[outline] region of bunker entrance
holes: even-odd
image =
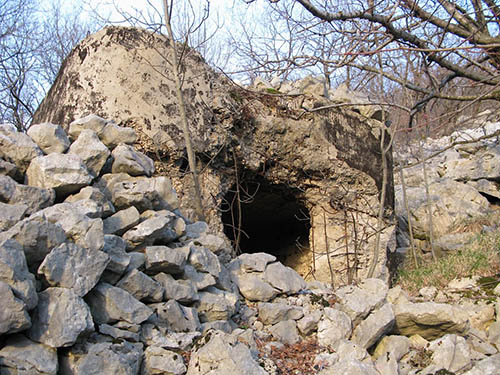
[[[237,248],[240,253],[248,253],[265,252],[276,256],[279,261],[299,271],[301,264],[305,262],[309,265],[307,259],[309,255],[309,238],[310,222],[308,210],[299,198],[299,192],[285,185],[279,184],[271,184],[264,182],[248,182],[241,185],[239,191],[239,198],[235,185],[229,190],[221,207],[223,211],[222,217],[225,233]]]

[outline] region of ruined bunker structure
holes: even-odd
[[[308,278],[341,284],[365,277],[373,255],[376,237],[380,233],[380,251],[375,276],[387,278],[386,258],[387,250],[394,241],[394,226],[391,217],[393,206],[392,157],[388,154],[389,176],[386,187],[385,214],[382,227],[378,227],[377,221],[382,185],[382,168],[380,142],[382,123],[351,107],[304,111],[329,104],[328,99],[309,93],[293,96],[256,92],[239,87],[212,70],[196,52],[187,49],[182,62],[183,86],[192,138],[198,161],[205,214],[212,230],[225,234],[236,245],[235,252],[269,252]],[[160,35],[136,28],[108,27],[82,41],[66,59],[53,86],[35,114],[33,123],[52,122],[67,127],[72,120],[92,113],[136,129],[139,136],[136,146],[155,160],[156,173],[169,176],[181,194],[182,210],[188,218],[192,218],[192,181],[187,169],[183,136],[171,68],[169,41]]]

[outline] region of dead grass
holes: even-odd
[[[421,259],[421,263],[420,267],[416,267],[412,257],[408,257],[398,273],[396,285],[399,285],[411,295],[416,295],[422,287],[434,286],[442,290],[452,279],[473,276],[478,276],[483,277],[495,275],[500,272],[500,231],[477,234],[469,245],[464,246],[462,249],[449,253],[436,261]],[[471,227],[476,223],[468,223],[466,226]]]

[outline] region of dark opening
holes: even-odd
[[[299,199],[299,192],[285,185],[277,185],[264,182],[247,183],[241,185],[240,191],[241,223],[241,231],[239,245],[240,252],[245,253],[266,252],[274,255],[282,262],[286,264],[289,257],[309,247],[309,236],[310,222],[307,209]],[[222,205],[224,230],[229,239],[235,243],[238,235],[238,222],[239,212],[236,188],[234,185],[225,196],[225,201]]]

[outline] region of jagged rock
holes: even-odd
[[[64,202],[72,203],[76,202],[80,200],[85,200],[89,199],[95,202],[102,207],[102,217],[107,217],[115,213],[115,209],[113,205],[100,190],[94,187],[88,186],[83,188],[76,194],[71,195],[66,198]]]
[[[81,297],[85,296],[98,282],[109,261],[108,255],[101,251],[84,248],[72,243],[63,243],[51,251],[45,258],[38,270],[38,274],[43,274],[45,279],[49,285],[54,286],[72,289],[75,294]]]
[[[142,153],[137,151],[132,147],[124,144],[120,144],[113,150],[112,154],[114,161],[112,167],[112,173],[126,173],[132,176],[140,176],[145,175],[151,177],[154,171],[154,161]]]
[[[133,249],[139,246],[147,246],[155,244],[162,245],[171,242],[179,237],[173,226],[175,222],[175,214],[171,213],[169,215],[152,217],[141,222],[124,233],[123,237],[127,242],[129,249]]]
[[[106,267],[106,270],[120,275],[124,273],[127,269],[131,261],[131,254],[126,252],[126,242],[120,237],[113,235],[104,235],[104,245],[102,251],[109,255],[109,262]]]
[[[396,360],[398,361],[409,351],[410,347],[410,341],[407,337],[403,336],[392,335],[390,336],[384,336],[377,345],[375,350],[373,356],[376,359],[381,356],[388,355],[386,354],[391,353]]]
[[[233,273],[231,276],[231,280],[237,285],[240,292],[245,298],[251,301],[261,301],[265,302],[270,300],[279,294],[279,291],[267,283],[262,280],[262,275],[257,276],[256,274],[250,273],[245,273],[239,274]]]
[[[206,291],[200,292],[199,295],[200,299],[196,304],[200,321],[204,322],[220,320],[229,320],[236,311],[239,297],[231,293],[222,291],[212,287],[211,287]]]
[[[500,373],[500,354],[497,354],[490,357],[485,358],[476,363],[472,369],[462,374],[464,375],[477,375],[496,374]]]
[[[349,338],[352,332],[352,322],[348,315],[342,311],[331,308],[325,308],[322,319],[318,322],[318,343],[321,345],[335,347],[341,339],[345,339]]]
[[[58,374],[58,361],[56,349],[30,340],[21,334],[17,334],[9,337],[4,344],[0,352],[0,371],[2,374],[19,374],[42,375],[54,375]]]
[[[78,206],[71,203],[61,203],[43,210],[36,214],[40,217],[45,217],[49,222],[60,225],[69,239],[80,246],[95,250],[102,250],[104,243],[103,222],[100,218],[92,219],[77,210]]]
[[[115,339],[122,339],[135,342],[139,342],[140,338],[140,334],[135,332],[130,331],[105,324],[101,324],[100,326],[99,324],[99,332],[104,335],[107,335],[114,338]]]
[[[389,353],[384,356],[379,357],[375,362],[375,367],[377,371],[381,374],[388,375],[399,375],[400,373],[400,368],[398,364],[396,359],[392,353]]]
[[[318,373],[318,375],[335,375],[339,374],[360,375],[379,375],[373,364],[366,363],[355,359],[343,359],[336,363],[332,366]]]
[[[306,287],[306,284],[302,277],[294,270],[289,267],[284,266],[281,262],[276,262],[267,265],[266,269],[263,274],[263,279],[267,282],[273,287],[279,290],[285,294],[292,294],[297,293]]]
[[[141,374],[144,375],[168,374],[173,375],[184,375],[187,369],[181,356],[176,353],[159,347],[149,346],[144,352],[144,361],[143,359]]]
[[[23,177],[21,173],[15,164],[11,163],[0,158],[0,176],[8,176],[18,181],[22,181]]]
[[[221,266],[217,257],[214,253],[204,247],[191,244],[190,248],[190,252],[188,260],[190,264],[194,266],[197,271],[202,272],[208,273],[217,278],[218,278],[221,272]]]
[[[151,274],[155,274],[161,272],[172,274],[178,274],[184,272],[184,266],[189,255],[190,249],[188,246],[181,248],[170,248],[166,246],[149,246],[145,248],[146,262],[145,269],[146,267],[146,273]]]
[[[148,302],[160,302],[163,300],[164,290],[161,284],[136,269],[134,269],[123,276],[116,286],[125,290],[138,300]]]
[[[271,333],[274,338],[280,342],[291,345],[296,343],[300,341],[300,337],[298,333],[296,322],[293,320],[283,320],[274,325],[269,328],[269,332]]]
[[[198,300],[199,298],[197,291],[191,280],[178,280],[174,279],[170,274],[160,273],[152,277],[161,284],[164,289],[165,294],[164,295],[165,300],[174,300],[183,303],[190,303]]]
[[[25,255],[28,266],[36,269],[40,263],[52,249],[68,240],[64,231],[61,227],[50,222],[42,216],[27,218],[19,222],[6,232],[0,235],[2,239],[10,238],[15,240],[20,244]]]
[[[364,320],[360,324],[356,326],[352,334],[351,340],[366,349],[370,348],[374,344],[385,334],[392,329],[395,319],[393,311],[390,304],[386,304],[379,309],[374,311]]]
[[[9,162],[14,163],[21,173],[25,172],[33,159],[41,156],[44,154],[29,136],[23,133],[6,131],[2,128],[0,131],[0,157]]]
[[[6,231],[14,225],[24,217],[27,211],[28,207],[23,204],[6,204],[0,202],[0,231]]]
[[[111,121],[105,125],[100,135],[101,140],[108,148],[113,149],[120,143],[130,144],[131,145],[135,143],[137,139],[137,135],[134,129],[129,127],[125,127],[119,126]]]
[[[487,355],[492,355],[498,353],[498,351],[495,346],[490,343],[488,339],[486,331],[479,330],[475,328],[470,328],[467,336],[467,340],[469,345],[475,352],[480,353]]]
[[[142,356],[143,352],[140,344],[135,344],[124,341],[118,343],[102,342],[94,343],[88,343],[84,349],[72,348],[72,352],[69,352],[67,357],[63,360],[62,367],[69,369],[64,373],[77,375],[98,374],[133,375],[139,374]]]
[[[142,177],[132,177],[124,173],[118,174],[107,174],[102,177],[96,186],[103,191],[112,202],[117,209],[123,209],[134,205],[140,212],[151,209],[159,210],[164,209],[173,211],[179,207],[179,202],[176,194],[172,187],[171,180],[166,177],[162,176],[152,178]]]
[[[105,234],[110,234],[121,235],[139,223],[140,219],[140,215],[137,209],[133,206],[128,208],[117,212],[111,216],[103,220],[103,229]]]
[[[14,333],[28,329],[31,325],[31,318],[26,310],[26,306],[23,301],[15,297],[10,286],[4,282],[0,280],[0,299],[2,302],[2,307],[0,310],[0,335]]]
[[[0,176],[0,201],[1,201],[11,204],[25,204],[28,208],[25,214],[30,215],[40,210],[50,206],[54,203],[56,195],[54,189],[47,189],[23,185],[16,182],[9,176]]]
[[[304,335],[310,335],[313,331],[317,330],[318,323],[322,316],[322,311],[318,310],[315,310],[310,312],[305,312],[303,317],[297,322],[297,326],[300,332]]]
[[[84,130],[91,130],[95,132],[99,136],[102,134],[108,121],[94,114],[89,115],[78,119],[71,122],[69,126],[68,133],[69,137],[73,140],[75,140],[79,137],[80,133]]]
[[[469,185],[481,193],[487,196],[494,197],[492,198],[500,199],[500,184],[497,182],[484,179],[480,179],[476,181],[467,181],[467,185]]]
[[[382,306],[387,295],[388,291],[388,287],[386,283],[379,279],[366,279],[357,286],[353,285],[342,287],[336,290],[335,293],[338,299],[340,309],[348,314],[355,326],[373,310]]]
[[[45,154],[56,153],[64,153],[70,145],[70,140],[61,126],[50,123],[43,123],[41,124],[34,124],[29,127],[27,133],[31,138],[40,148]]]
[[[465,301],[460,303],[460,307],[469,317],[469,323],[471,328],[475,328],[482,331],[486,331],[489,326],[495,319],[495,308],[489,303],[485,301]]]
[[[69,149],[69,154],[74,154],[80,157],[90,173],[93,177],[97,177],[100,173],[111,153],[108,149],[99,139],[97,135],[94,131],[87,129],[83,129],[79,135],[76,141],[72,143]]]
[[[216,330],[224,332],[229,334],[233,332],[236,328],[237,327],[235,323],[231,320],[227,321],[228,320],[219,320],[221,321],[216,321],[206,322],[202,324],[201,325],[201,330],[202,334],[204,334],[209,330]]]
[[[452,334],[448,334],[431,342],[428,349],[432,351],[431,361],[439,368],[453,372],[457,372],[467,367],[471,362],[471,354],[470,349],[463,337]]]
[[[156,346],[174,350],[177,349],[185,350],[192,345],[193,341],[202,335],[200,332],[190,332],[186,333],[176,332],[170,332],[164,327],[159,327],[148,323],[142,324],[141,335],[141,341],[148,346]]]
[[[99,324],[112,323],[119,320],[124,320],[130,323],[139,324],[143,322],[151,316],[153,312],[151,309],[136,299],[126,291],[120,288],[101,282],[87,295],[86,300],[90,307],[95,322]]]
[[[215,331],[207,333],[205,338],[208,342],[192,353],[188,368],[187,375],[223,375],[227,374],[238,375],[267,375],[266,371],[260,367],[258,363],[253,358],[250,351],[247,346],[237,340],[234,336]]]
[[[475,156],[466,155],[466,157],[446,161],[442,166],[444,177],[460,181],[487,179],[494,180],[500,178],[500,150],[496,146],[487,148],[479,151],[475,150],[471,150]]]
[[[341,339],[336,346],[336,352],[338,355],[340,360],[345,359],[353,359],[358,360],[364,362],[371,362],[369,353],[366,349],[359,345],[349,340],[345,339]]]
[[[175,332],[185,332],[200,331],[200,323],[196,309],[183,306],[173,300],[167,301],[169,302],[150,305],[150,307],[154,309],[160,321],[168,324],[168,329]]]
[[[82,199],[72,203],[77,211],[86,216],[90,218],[102,218],[103,212],[103,207],[98,203],[93,200],[89,199]]]
[[[407,336],[418,334],[426,339],[435,339],[440,337],[447,333],[455,333],[462,334],[467,331],[468,323],[468,314],[456,306],[431,302],[426,302],[422,303],[417,303],[399,304],[392,306],[396,320],[394,332]]]
[[[258,304],[259,318],[264,324],[275,324],[280,321],[287,320],[297,320],[303,317],[304,315],[303,309],[301,307],[288,305],[284,303],[269,303],[263,302]]]
[[[38,304],[32,315],[32,326],[28,331],[28,336],[33,340],[45,344],[54,348],[71,346],[75,343],[79,336],[90,332],[94,330],[94,326],[89,308],[82,299],[74,293],[71,289],[61,288],[49,288],[38,294],[39,298]]]
[[[184,268],[182,277],[187,280],[190,280],[194,285],[198,291],[204,290],[208,288],[216,285],[217,283],[214,277],[210,274],[201,272],[197,272],[195,268],[190,265],[186,265]]]
[[[45,188],[53,188],[57,195],[63,196],[68,195],[77,191],[81,188],[90,184],[93,178],[80,157],[74,154],[61,154],[53,153],[46,156],[41,156],[32,160],[26,172],[27,185]]]
[[[229,267],[231,271],[240,269],[244,272],[264,272],[268,264],[276,261],[276,257],[270,254],[259,252],[261,253],[251,253],[253,254],[246,253],[242,254],[232,261]]]
[[[21,246],[16,240],[8,239],[4,241],[0,240],[0,280],[10,286],[15,296],[23,301],[26,305],[27,311],[32,309],[38,304],[38,298],[35,287],[35,276],[28,271],[28,269],[25,256]]]

